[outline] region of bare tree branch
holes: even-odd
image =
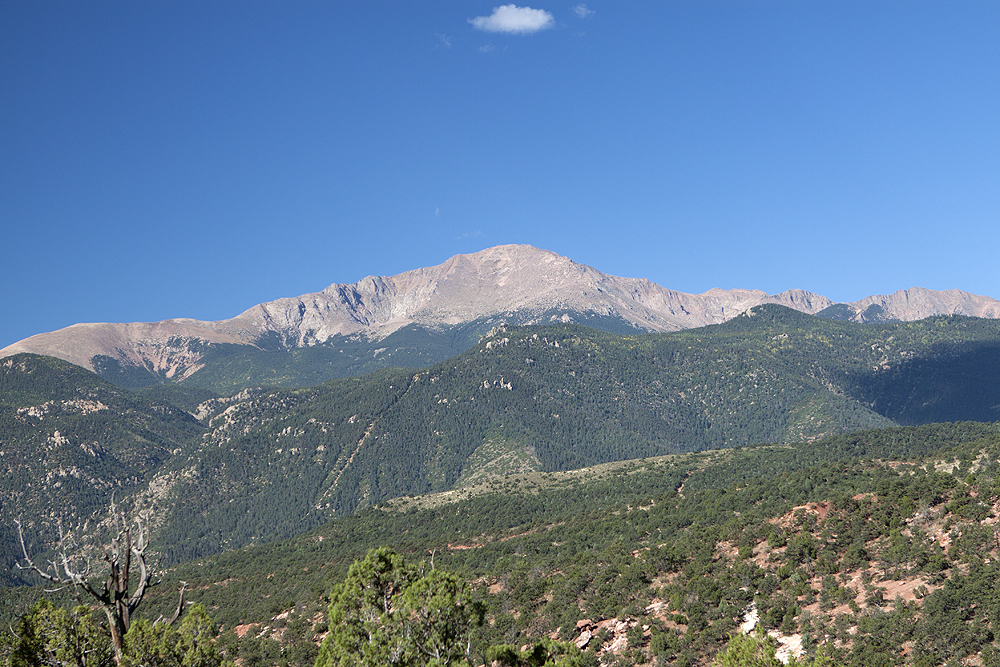
[[[131,625],[133,615],[142,601],[148,588],[155,585],[146,561],[146,549],[149,543],[149,524],[140,515],[134,519],[136,531],[134,535],[129,516],[117,510],[112,496],[111,511],[117,535],[111,540],[101,559],[107,563],[108,573],[99,590],[92,586],[91,561],[74,541],[72,532],[64,531],[60,521],[57,560],[48,560],[48,569],[37,566],[29,556],[20,520],[15,520],[25,565],[17,564],[18,569],[30,570],[43,579],[63,588],[73,586],[76,599],[82,605],[81,590],[97,601],[107,616],[117,666],[122,664],[124,637]],[[182,581],[179,607],[167,624],[173,623],[179,616],[185,605],[184,599],[187,583]],[[138,566],[137,581],[131,593],[133,561]],[[83,561],[84,569],[78,572],[75,563],[78,559]]]
[[[179,593],[179,603],[173,615],[169,620],[165,620],[162,614],[153,625],[158,624],[162,622],[169,626],[174,623],[180,615],[185,605],[185,593],[188,585],[186,581],[181,581],[181,585]]]

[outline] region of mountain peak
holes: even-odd
[[[614,321],[639,330],[666,332],[724,322],[760,304],[775,303],[807,314],[829,313],[831,317],[860,321],[868,318],[914,320],[944,313],[1000,318],[1000,301],[955,290],[937,292],[917,287],[836,306],[826,297],[796,288],[772,296],[761,290],[713,288],[698,295],[669,290],[645,278],[616,277],[553,252],[529,245],[511,244],[453,256],[440,265],[410,270],[394,276],[368,276],[352,284],[333,283],[321,291],[259,304],[230,319],[210,322],[179,318],[152,323],[111,324],[103,323],[79,324],[50,333],[36,335],[0,350],[0,358],[23,352],[54,356],[94,370],[98,359],[125,367],[141,367],[162,378],[182,379],[200,370],[206,346],[221,344],[281,346],[295,348],[321,344],[336,336],[362,335],[371,340],[380,340],[405,327],[415,325],[430,329],[459,326],[486,319],[512,319],[520,323],[544,322],[553,316]]]

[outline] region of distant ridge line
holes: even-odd
[[[318,292],[261,303],[228,320],[208,321],[181,318],[149,323],[83,323],[26,338],[0,350],[0,358],[24,352],[52,356],[95,371],[95,359],[106,358],[127,367],[141,367],[168,380],[185,379],[202,368],[205,344],[268,345],[291,349],[319,345],[334,336],[360,334],[377,341],[413,323],[431,329],[465,324],[481,318],[517,314],[522,322],[544,322],[546,312],[583,313],[620,319],[639,330],[666,332],[722,323],[762,303],[776,303],[804,313],[852,321],[913,321],[936,315],[962,315],[1000,319],[1000,300],[956,290],[935,291],[917,287],[840,304],[807,290],[793,289],[772,296],[761,290],[713,288],[697,296],[665,288],[647,279],[612,276],[558,254],[526,245],[502,245],[471,254],[455,255],[438,266],[419,268],[393,276],[369,276],[351,284],[333,284]]]

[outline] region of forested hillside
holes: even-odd
[[[562,318],[612,334],[633,334],[641,331],[621,318],[582,312],[554,310],[543,313],[508,313],[503,316],[482,317],[459,325],[428,327],[413,323],[375,341],[363,334],[337,335],[322,343],[304,347],[288,347],[275,336],[257,341],[257,346],[220,344],[210,346],[201,362],[205,365],[197,373],[177,383],[187,387],[203,388],[222,393],[230,393],[247,387],[264,386],[300,387],[311,386],[339,378],[359,376],[394,367],[423,368],[462,353],[477,344],[478,340],[496,326],[523,326],[540,323],[557,322]],[[142,387],[157,383],[175,384],[148,372],[132,380],[119,364],[107,363],[97,370],[103,377],[126,386]]]
[[[313,665],[319,639],[328,629],[325,613],[330,589],[369,548],[389,546],[412,562],[461,574],[487,608],[486,623],[474,631],[474,655],[499,642],[520,646],[548,636],[575,643],[604,665],[708,665],[738,628],[752,618],[775,636],[786,653],[804,658],[818,651],[840,666],[999,664],[1000,597],[996,585],[1000,555],[1000,424],[959,423],[867,431],[789,446],[770,446],[668,456],[611,464],[570,473],[525,473],[497,478],[459,492],[397,500],[324,525],[293,540],[230,552],[172,568],[154,591],[144,613],[154,617],[174,605],[178,579],[189,582],[192,600],[205,604],[222,627],[227,654],[251,664]],[[5,591],[8,608],[26,610],[32,595],[28,588]]]
[[[778,307],[765,307],[721,326],[667,335],[616,336],[574,326],[498,329],[466,354],[421,372],[390,372],[332,383],[308,390],[256,392],[235,403],[220,403],[204,421],[212,430],[197,453],[173,459],[170,469],[199,471],[179,479],[179,498],[199,497],[198,507],[175,506],[169,513],[188,517],[175,523],[168,542],[195,549],[205,535],[227,536],[235,544],[289,535],[301,528],[395,496],[444,490],[494,467],[504,470],[516,460],[516,469],[566,470],[608,461],[766,442],[788,442],[897,423],[923,423],[926,415],[947,412],[952,419],[990,419],[1000,403],[993,377],[996,324],[990,320],[942,319],[878,328],[824,321]],[[952,374],[937,372],[951,362]],[[262,529],[259,515],[272,517]]]
[[[423,370],[388,370],[304,389],[253,389],[206,400],[206,389],[159,386],[135,395],[99,382],[92,374],[68,375],[53,399],[43,389],[10,389],[3,412],[11,437],[0,435],[4,450],[34,451],[18,442],[84,457],[75,468],[61,467],[53,453],[34,457],[33,479],[47,479],[63,500],[48,507],[50,536],[59,518],[69,525],[87,517],[73,494],[87,495],[89,509],[108,501],[113,490],[120,501],[135,500],[160,516],[155,539],[166,563],[175,563],[229,548],[285,538],[391,498],[451,489],[504,472],[567,470],[611,461],[770,442],[796,442],[859,429],[942,420],[992,420],[997,418],[1000,322],[970,318],[933,318],[919,322],[869,325],[830,321],[769,304],[721,325],[670,334],[615,335],[573,325],[495,329],[467,353]],[[112,458],[85,453],[96,442],[107,449],[118,441],[135,452],[156,445],[138,474],[92,483],[72,472]],[[59,392],[95,392],[98,385],[122,405],[68,419],[73,407]],[[10,387],[33,386],[29,376],[17,370],[34,357],[12,357]],[[29,469],[8,464],[7,493],[21,492],[18,475]],[[111,430],[105,444],[89,425],[96,420]],[[141,411],[142,430],[130,425]],[[49,413],[58,404],[62,422]]]
[[[20,552],[13,520],[22,517],[26,533],[51,538],[61,525],[68,527],[84,524],[106,509],[113,493],[122,501],[147,488],[152,476],[174,453],[203,434],[205,428],[190,414],[167,402],[144,398],[110,384],[89,371],[54,358],[31,355],[18,355],[0,361],[0,559],[4,584],[23,581],[13,565]]]
[[[705,665],[753,610],[763,626],[804,656],[822,647],[839,665],[952,664],[970,655],[990,666],[1000,658],[994,632],[1000,627],[997,515],[1000,511],[1000,425],[958,424],[872,431],[789,447],[768,447],[669,457],[607,467],[586,476],[529,475],[496,481],[505,490],[430,504],[418,498],[336,521],[288,543],[219,557],[181,568],[171,575],[215,582],[202,595],[227,628],[254,622],[253,634],[283,638],[277,645],[258,640],[233,644],[234,652],[310,656],[306,642],[324,627],[310,616],[324,606],[322,595],[368,547],[388,545],[415,559],[458,572],[475,585],[487,605],[489,620],[477,636],[481,646],[501,642],[519,645],[547,635],[577,643],[609,664]],[[236,602],[251,589],[259,606]]]

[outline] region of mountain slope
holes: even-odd
[[[213,557],[176,568],[151,596],[151,615],[169,612],[178,580],[192,583],[192,598],[209,606],[226,629],[279,640],[289,657],[296,642],[307,642],[323,631],[324,594],[369,547],[390,546],[416,562],[431,557],[436,567],[458,572],[477,588],[490,613],[476,642],[508,642],[520,646],[547,635],[578,643],[607,664],[706,664],[739,626],[753,616],[794,652],[826,643],[836,665],[996,664],[999,611],[996,526],[1000,441],[997,424],[946,424],[862,432],[811,443],[643,459],[565,474],[508,476],[473,491],[403,499],[322,526],[293,540]]]
[[[994,383],[1000,358],[1000,321],[948,318],[865,327],[807,316],[779,306],[765,305],[722,325],[675,333],[616,336],[572,325],[497,329],[465,354],[420,372],[389,371],[303,390],[258,390],[204,404],[199,413],[208,433],[157,472],[173,490],[163,498],[165,512],[173,518],[162,536],[171,562],[234,545],[283,537],[389,498],[451,489],[509,472],[567,470],[609,461],[769,442],[794,442],[899,423],[918,424],[945,414],[949,420],[1000,420],[1000,388]],[[964,369],[956,376],[937,372],[948,363]],[[928,402],[920,397],[949,396],[946,402]]]
[[[833,305],[816,314],[823,316],[857,322],[904,321],[914,321],[937,315],[964,315],[977,317],[996,318],[1000,317],[1000,301],[975,295],[955,289],[938,291],[915,287],[907,290],[900,290],[890,295],[880,295],[870,296],[855,302]]]
[[[105,509],[114,493],[122,500],[146,488],[152,476],[179,448],[201,435],[204,429],[189,413],[162,402],[147,400],[114,386],[90,372],[55,358],[23,354],[0,360],[0,478],[3,492],[0,498],[0,558],[5,566],[5,582],[19,573],[11,567],[21,552],[15,536],[13,520],[23,517],[27,533],[51,537],[59,527],[85,524],[95,512]]]
[[[167,563],[230,548],[282,538],[393,497],[449,490],[511,472],[566,470],[616,460],[771,442],[798,442],[861,429],[942,420],[1000,420],[1000,320],[942,316],[917,322],[862,325],[819,318],[768,303],[719,325],[664,334],[614,335],[579,326],[499,327],[462,355],[419,371],[386,370],[305,389],[254,389],[193,404],[198,391],[180,395],[191,415],[110,386],[89,373],[61,362],[65,380],[40,382],[38,390],[20,368],[28,364],[59,364],[28,355],[9,362],[11,399],[0,399],[10,434],[0,433],[1,449],[31,460],[22,467],[8,467],[3,506],[17,507],[24,482],[19,473],[64,484],[47,490],[58,507],[97,506],[116,488],[120,500],[132,499],[163,517],[156,538]],[[63,480],[63,466],[48,451],[77,451],[96,442],[111,450],[92,422],[96,420],[129,451],[156,450],[135,473],[122,462],[118,481],[93,474]],[[47,412],[82,393],[110,408],[76,421]],[[73,518],[87,519],[87,512],[74,510]]]
[[[260,304],[231,319],[214,322],[178,319],[154,323],[110,324],[81,324],[31,337],[0,350],[0,357],[22,352],[55,356],[96,371],[122,386],[136,387],[164,381],[180,381],[204,373],[200,384],[220,390],[270,382],[299,386],[395,365],[422,367],[467,349],[483,333],[499,323],[522,325],[558,320],[582,323],[608,330],[674,331],[723,322],[756,305],[773,302],[810,314],[820,313],[853,321],[914,320],[941,313],[1000,318],[1000,301],[956,291],[934,292],[918,288],[848,304],[834,304],[825,297],[796,289],[772,296],[758,290],[710,290],[697,296],[669,290],[644,279],[614,277],[556,254],[528,246],[507,245],[453,258],[438,266],[413,270],[391,277],[369,277],[352,284],[334,284],[319,292]],[[400,331],[409,331],[403,342],[383,340]],[[279,354],[287,350],[316,350],[297,357]]]

